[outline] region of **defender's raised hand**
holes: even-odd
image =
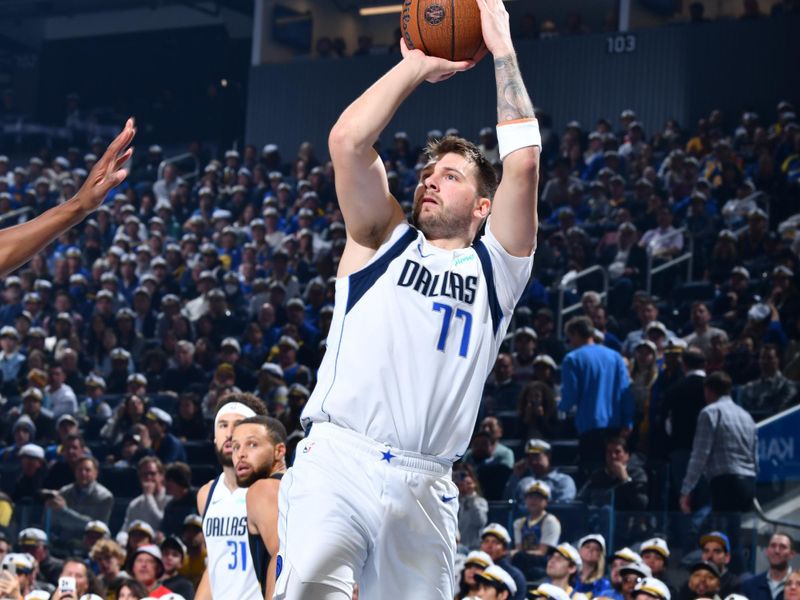
[[[128,174],[127,170],[122,167],[130,158],[134,150],[129,146],[135,135],[136,131],[133,118],[129,118],[122,131],[112,142],[103,155],[94,166],[74,199],[86,212],[92,212],[100,206],[110,190],[124,181]]]

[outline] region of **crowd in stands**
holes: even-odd
[[[724,498],[753,498],[755,421],[796,404],[800,377],[799,262],[800,131],[792,103],[782,100],[774,115],[712,113],[688,130],[673,121],[649,131],[629,108],[614,122],[568,123],[563,131],[543,123],[543,161],[539,202],[540,230],[534,270],[485,391],[474,439],[453,473],[460,492],[459,541],[465,560],[461,598],[476,592],[479,566],[500,581],[510,572],[516,598],[524,597],[528,583],[541,581],[589,596],[631,600],[652,577],[688,600],[741,591],[727,565],[737,552],[735,533],[716,532],[701,538],[702,556],[681,581],[663,576],[670,545],[645,512],[652,509],[719,512],[748,510],[747,503],[724,506]],[[336,199],[333,168],[306,142],[289,161],[275,144],[226,151],[219,159],[206,156],[199,145],[190,149],[201,173],[196,178],[167,162],[160,146],[140,149],[128,179],[89,220],[71,230],[3,282],[0,310],[0,436],[0,486],[7,511],[0,511],[6,533],[0,544],[16,562],[20,586],[48,590],[68,568],[90,589],[113,598],[137,598],[165,587],[189,599],[203,569],[204,549],[195,489],[217,473],[209,425],[218,397],[232,389],[255,393],[290,432],[288,457],[303,434],[298,418],[313,389],[331,321],[337,265],[347,237]],[[104,145],[97,139],[89,149],[69,148],[60,156],[46,149],[24,161],[0,155],[0,215],[6,227],[63,201],[77,191]],[[426,143],[398,131],[381,149],[392,193],[409,214]],[[614,549],[594,533],[606,526],[569,506],[611,506],[618,512]],[[684,263],[655,276],[647,293],[648,265],[661,265],[692,252],[691,272]],[[480,149],[499,166],[494,129],[477,131]],[[558,332],[558,292],[581,307]],[[602,295],[602,278],[575,278],[576,273],[597,264],[607,271],[611,288]],[[734,430],[742,444],[712,445],[710,438]],[[490,522],[491,501],[507,500],[511,508]],[[669,542],[690,553],[695,541],[688,535]]]

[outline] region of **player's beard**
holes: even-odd
[[[461,212],[454,210],[448,210],[441,207],[438,213],[432,213],[422,214],[423,203],[420,197],[415,203],[412,216],[412,224],[423,232],[427,239],[450,239],[462,236],[469,231],[472,224],[472,214],[474,207],[466,208]]]
[[[227,467],[233,468],[233,463],[232,454],[227,456],[226,456],[221,448],[215,446],[215,450],[219,464],[224,468]]]
[[[258,466],[254,466],[253,469],[246,478],[240,479],[237,473],[237,485],[243,488],[247,488],[260,479],[266,479],[271,474],[273,463],[271,462]]]

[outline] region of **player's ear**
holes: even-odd
[[[481,197],[477,199],[476,211],[481,219],[485,219],[489,215],[491,208],[491,201],[489,198]]]
[[[280,443],[275,446],[275,460],[280,460],[285,459],[286,453],[286,446],[284,443]]]

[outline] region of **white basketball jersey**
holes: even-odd
[[[302,415],[303,426],[327,420],[399,449],[454,460],[463,455],[471,437],[485,381],[491,371],[514,308],[527,283],[533,263],[532,256],[520,258],[509,255],[489,231],[473,247],[450,251],[429,244],[422,233],[401,223],[364,268],[336,282],[336,300],[325,356],[319,371],[317,385]]]
[[[263,600],[261,588],[256,576],[249,547],[246,506],[246,488],[238,488],[232,493],[224,483],[221,474],[214,482],[203,517],[203,528],[207,550],[207,570],[213,599],[250,600]]]

